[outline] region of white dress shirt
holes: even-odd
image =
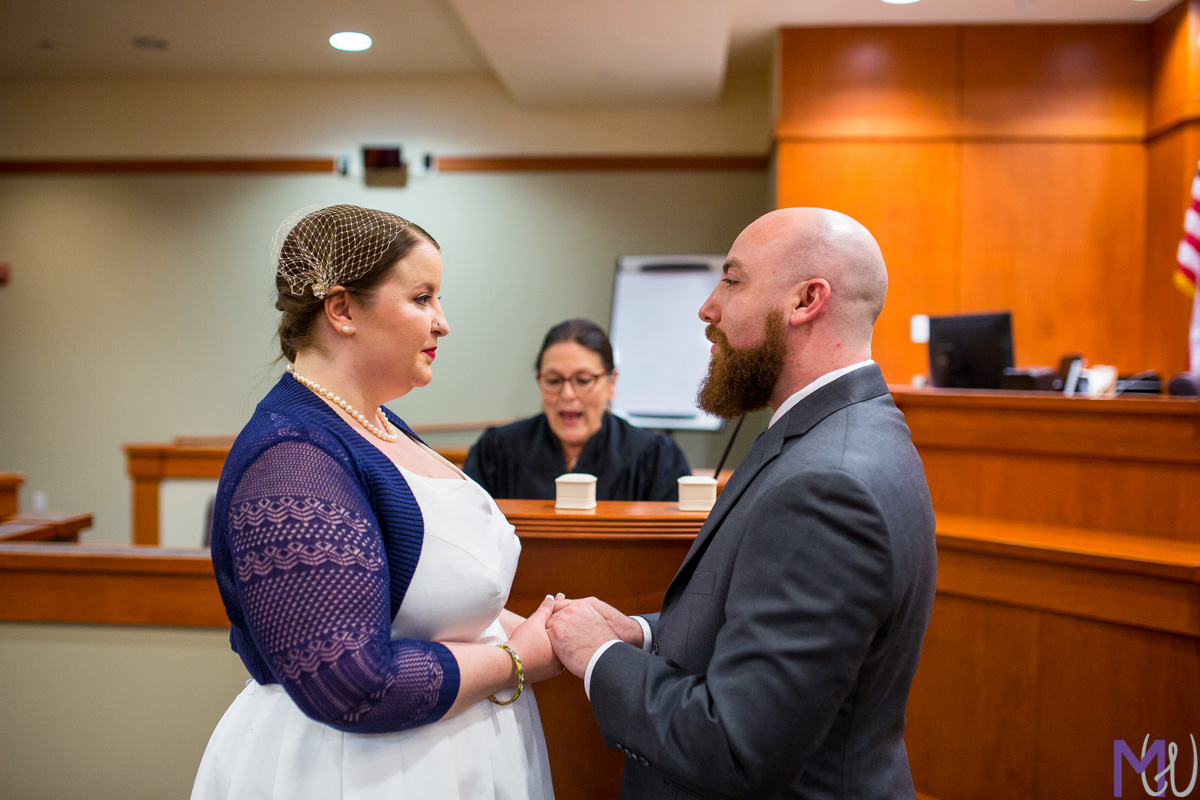
[[[772,426],[800,401],[822,387],[842,376],[856,370],[875,363],[871,358],[827,373],[817,378],[785,400],[773,414],[768,424],[768,428]]]

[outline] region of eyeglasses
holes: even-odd
[[[585,395],[593,389],[600,378],[607,377],[608,373],[600,373],[596,374],[581,372],[566,378],[555,373],[539,374],[537,378],[537,382],[540,389],[547,394],[558,394],[562,392],[567,381],[571,384],[576,395]]]

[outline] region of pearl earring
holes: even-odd
[[[348,334],[349,334],[351,330],[349,326],[344,325],[342,328],[342,332]]]

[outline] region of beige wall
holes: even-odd
[[[162,800],[187,797],[209,734],[246,679],[244,667],[228,646],[228,631],[0,623],[0,755],[0,796],[14,800],[94,800],[98,798]]]
[[[358,178],[332,176],[11,176],[0,178],[0,261],[11,264],[12,280],[0,293],[0,467],[25,472],[24,508],[32,490],[46,490],[51,508],[94,512],[96,523],[88,540],[123,541],[129,537],[128,492],[120,443],[167,440],[179,434],[230,434],[238,430],[275,377],[269,241],[276,224],[301,205],[346,202],[379,207],[410,217],[429,229],[445,246],[444,302],[453,331],[439,357],[435,382],[392,405],[412,424],[516,417],[538,408],[530,362],[547,327],[566,316],[583,315],[607,324],[615,258],[623,253],[724,252],[740,228],[770,207],[768,176],[763,172],[618,172],[614,173],[446,173],[414,178],[405,189],[365,189]],[[354,152],[364,143],[396,143],[437,154],[766,152],[770,131],[766,85],[734,85],[717,108],[584,112],[520,110],[489,79],[413,81],[219,81],[0,84],[0,158],[332,155]],[[680,434],[680,441],[696,466],[714,466],[727,434]]]
[[[363,144],[392,143],[438,155],[732,153],[760,155],[768,150],[772,136],[767,76],[731,77],[720,103],[712,106],[615,109],[538,109],[518,107],[496,80],[488,76],[436,79],[270,79],[39,81],[0,81],[0,159],[15,158],[328,155],[357,152]]]

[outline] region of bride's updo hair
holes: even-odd
[[[348,205],[336,205],[317,209],[302,209],[283,223],[274,237],[273,249],[276,266],[276,307],[282,314],[277,331],[282,357],[293,363],[298,351],[317,346],[316,322],[323,312],[324,298],[343,290],[364,305],[370,306],[378,288],[389,276],[392,268],[422,241],[441,249],[435,239],[418,225],[391,213]]]

